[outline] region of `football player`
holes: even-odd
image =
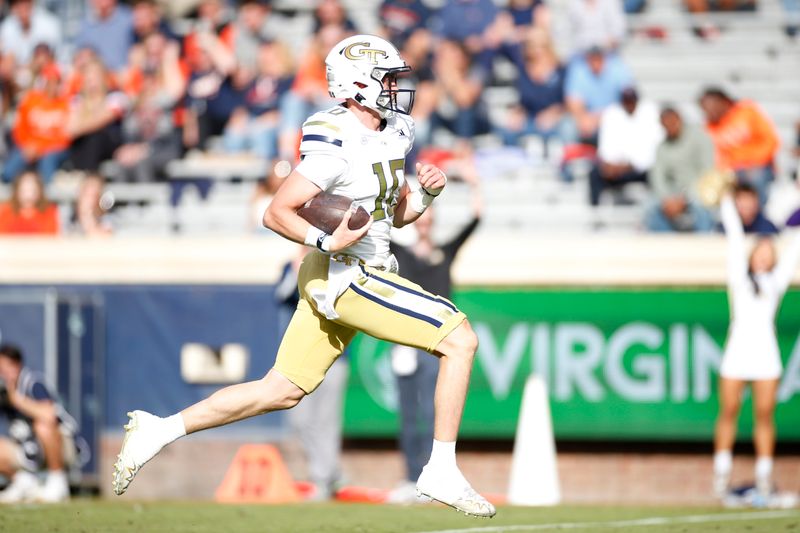
[[[391,227],[401,227],[416,220],[440,193],[447,182],[444,173],[433,165],[417,165],[418,188],[413,188],[404,180],[404,160],[414,141],[414,124],[409,115],[415,90],[398,88],[398,77],[410,70],[393,45],[377,36],[357,35],[340,41],[325,58],[330,95],[345,102],[311,116],[303,125],[300,149],[302,161],[281,186],[263,217],[265,225],[288,239],[317,249],[305,257],[299,273],[300,302],[282,341],[274,367],[261,380],[230,386],[170,417],[161,418],[142,411],[130,412],[125,438],[115,466],[114,491],[122,495],[141,467],[166,445],[184,435],[276,410],[291,408],[318,387],[326,372],[358,331],[394,343],[425,350],[439,357],[440,365],[435,397],[434,439],[431,456],[417,482],[418,493],[444,503],[470,515],[488,517],[495,515],[495,507],[471,488],[456,465],[455,446],[478,339],[463,314],[449,300],[430,293],[397,275],[397,264],[389,250]],[[322,191],[347,196],[371,213],[370,222],[356,230],[349,229],[350,210],[333,233],[327,234],[296,214],[299,208]]]

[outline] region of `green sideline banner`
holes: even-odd
[[[556,437],[574,439],[709,440],[717,412],[717,378],[729,321],[727,294],[723,289],[517,289],[475,288],[459,291],[453,300],[469,316],[480,342],[462,427],[462,436],[485,438],[509,438],[515,433],[525,378],[534,373],[544,377],[548,385]],[[345,434],[352,436],[392,437],[397,434],[397,393],[390,362],[391,345],[360,335],[351,349],[351,374],[345,409]],[[800,291],[792,290],[785,298],[776,323],[784,365],[777,412],[778,439],[800,441]],[[740,421],[740,437],[749,437],[753,411],[748,395]]]

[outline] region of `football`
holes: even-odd
[[[298,210],[297,214],[317,228],[331,235],[341,222],[345,214],[351,207],[353,200],[345,196],[321,192]],[[363,227],[369,220],[370,214],[360,205],[350,219],[348,225],[349,229],[353,230]]]

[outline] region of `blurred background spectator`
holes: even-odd
[[[282,128],[282,115],[280,110],[293,82],[291,57],[285,46],[276,41],[264,41],[259,45],[255,76],[244,89],[243,107],[238,107],[230,117],[224,133],[225,149],[230,152],[250,151],[259,157],[270,160],[277,156],[278,146],[278,134],[282,131],[291,131],[291,126]],[[290,138],[284,152],[291,152],[291,142],[294,140]]]
[[[159,33],[171,40],[178,40],[177,36],[172,29],[170,25],[163,17],[161,8],[155,0],[134,0],[132,3],[131,21],[133,34],[132,39],[133,44],[137,44],[141,43],[152,34]]]
[[[591,48],[584,54],[571,61],[567,70],[565,82],[565,96],[567,108],[577,126],[577,138],[571,141],[579,140],[591,144],[596,143],[601,114],[609,106],[619,101],[623,89],[632,85],[633,77],[628,68],[618,55],[609,53],[596,46]]]
[[[431,10],[420,0],[383,0],[379,12],[383,36],[402,50],[409,39],[414,34],[421,31],[426,31],[431,17]]]
[[[733,193],[733,197],[736,209],[745,233],[750,233],[762,235],[770,235],[777,234],[779,231],[776,225],[765,216],[760,203],[758,191],[753,186],[746,183],[738,183],[734,188]]]
[[[33,171],[25,171],[16,178],[12,186],[9,200],[0,204],[0,235],[5,234],[30,234],[53,235],[59,233],[59,214],[58,207],[47,199],[42,181],[38,174]]]
[[[3,180],[9,182],[27,167],[34,166],[45,183],[49,183],[57,170],[67,158],[70,141],[67,126],[69,118],[69,101],[63,95],[61,89],[61,75],[58,68],[53,62],[42,69],[37,83],[40,87],[31,89],[21,98],[12,132],[13,143],[8,157],[3,168]]]
[[[70,159],[73,167],[78,170],[97,171],[102,162],[111,159],[115,151],[122,143],[121,128],[121,120],[129,106],[128,98],[120,91],[114,90],[112,77],[100,60],[91,60],[86,63],[81,73],[80,90],[73,100],[67,128],[72,141],[70,149]]]
[[[571,0],[569,6],[570,31],[573,44],[573,53],[580,54],[594,47],[600,48],[608,52],[616,50],[623,41],[626,35],[626,21],[623,6],[621,0]]]
[[[779,139],[771,122],[754,102],[746,100],[735,100],[720,88],[707,88],[700,99],[700,105],[706,117],[707,129],[713,140],[716,147],[718,167],[723,170],[733,170],[737,175],[738,179],[754,186],[758,192],[762,206],[767,202],[770,185],[775,178],[774,168],[775,158],[779,145]]]
[[[664,136],[657,107],[654,103],[640,100],[637,91],[631,87],[622,91],[620,102],[611,105],[603,112],[600,122],[598,146],[598,160],[590,174],[590,203],[594,206],[598,206],[603,190],[607,188],[619,188],[633,182],[647,183],[647,175],[655,161],[656,151]]]
[[[562,140],[575,138],[574,133],[565,130],[570,130],[573,123],[567,116],[564,104],[564,85],[566,69],[557,56],[552,42],[547,31],[539,28],[530,28],[525,34],[523,43],[512,47],[510,53],[517,70],[515,83],[521,104],[511,109],[505,127],[501,130],[505,144],[517,144],[523,135],[535,135],[547,140],[555,136]]]
[[[87,47],[93,49],[99,56],[107,68],[113,72],[121,71],[127,64],[129,50],[133,42],[134,33],[131,11],[129,7],[114,0],[90,0],[90,9],[76,37],[76,44],[78,48]]]
[[[714,217],[698,200],[695,193],[698,180],[706,173],[714,169],[714,147],[710,138],[701,128],[690,124],[686,124],[678,111],[670,106],[661,111],[661,121],[665,134],[665,140],[658,146],[654,163],[649,175],[649,182],[653,190],[654,202],[648,210],[645,222],[648,230],[656,232],[680,231],[687,232],[701,232],[714,230]]]
[[[439,13],[438,28],[438,35],[445,40],[451,41],[462,44],[467,55],[478,55],[483,54],[487,47],[486,36],[495,22],[500,11],[492,0],[447,0]],[[487,59],[484,55],[481,59]]]
[[[62,29],[58,19],[54,15],[31,0],[10,0],[10,12],[0,25],[0,45],[3,51],[2,69],[7,72],[11,72],[30,63],[36,45],[47,45],[50,50],[60,50],[62,42]]]
[[[179,44],[175,41],[169,41],[163,34],[153,33],[140,45],[132,49],[131,65],[126,75],[126,92],[129,97],[129,108],[121,122],[122,143],[114,152],[114,161],[117,165],[114,174],[117,179],[130,181],[151,182],[161,175],[169,162],[180,157],[182,150],[180,135],[174,127],[181,121],[174,116],[186,86],[186,73],[179,60]]]
[[[484,68],[475,62],[466,45],[454,40],[445,40],[440,42],[435,52],[432,69],[434,86],[437,93],[437,104],[431,118],[433,128],[442,127],[454,134],[461,142],[470,143],[474,136],[488,132],[490,128],[487,111],[481,96],[488,75]]]

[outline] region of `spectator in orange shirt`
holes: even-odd
[[[12,130],[13,147],[3,169],[3,180],[9,182],[27,167],[34,164],[45,182],[49,183],[55,173],[67,157],[67,149],[69,145],[69,138],[66,127],[69,111],[68,101],[60,92],[60,74],[56,65],[51,63],[42,69],[38,84],[42,88],[34,88],[26,93],[18,107],[16,121]]]
[[[59,216],[57,206],[49,202],[45,196],[42,180],[36,172],[28,170],[19,175],[13,184],[11,198],[6,202],[0,204],[0,234],[48,234],[53,235],[59,233]]]
[[[774,159],[779,147],[779,139],[772,123],[754,102],[745,100],[734,100],[723,90],[716,88],[707,88],[700,99],[700,105],[704,112],[707,120],[706,128],[714,143],[716,150],[717,164],[721,169],[734,171],[740,182],[748,183],[758,190],[762,206],[766,203],[769,185],[774,179]]]

